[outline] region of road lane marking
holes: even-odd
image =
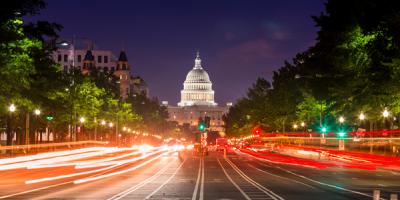
[[[239,191],[247,200],[251,200],[251,198],[236,184],[231,177],[226,171],[222,164],[221,163],[219,159],[217,159],[218,162],[222,169],[224,173],[228,179]]]
[[[203,200],[204,196],[204,172],[205,170],[204,159],[202,159],[202,173],[201,184],[200,191],[199,200]]]
[[[269,196],[273,199],[276,200],[284,200],[284,198],[278,195],[271,190],[263,186],[249,177],[242,171],[232,162],[228,159],[225,159],[230,166],[243,178],[255,187]]]
[[[271,165],[271,166],[286,172],[296,176],[310,181],[318,184],[344,191],[360,195],[368,197],[372,197],[374,196],[364,193],[360,192],[353,190],[352,190],[337,186],[326,183],[321,182],[304,176],[293,172],[289,170],[284,169],[278,166],[275,166]],[[251,155],[245,154],[245,155],[253,157],[260,161],[265,162],[272,163],[274,162],[270,162],[267,160],[262,159]],[[380,198],[383,200],[384,200],[384,198]]]
[[[173,164],[171,161],[170,163],[162,168],[156,173],[150,177],[131,187],[107,199],[108,200],[115,200],[120,199],[124,197],[130,193],[134,191],[135,191],[143,186],[159,177],[160,175],[166,171],[168,167],[169,167]]]
[[[73,183],[73,181],[69,181],[65,182],[57,184],[46,186],[39,188],[37,188],[20,192],[19,192],[12,194],[1,196],[0,195],[0,199],[4,199],[12,197],[21,195],[30,193],[47,189],[56,187]],[[115,170],[114,168],[101,172],[100,174],[104,174],[110,171]],[[97,176],[95,175],[91,175],[93,176],[88,176],[90,177]]]
[[[196,200],[197,198],[197,191],[199,190],[199,186],[201,177],[200,178],[201,174],[202,158],[203,160],[202,156],[199,161],[199,173],[198,171],[197,176],[196,187],[195,185],[192,197],[192,200]]]
[[[104,171],[121,166],[121,165],[126,164],[130,162],[133,162],[134,159],[126,161],[121,161],[120,163],[112,165],[108,167],[98,169],[94,170],[86,171],[82,172],[74,173],[63,175],[56,176],[43,178],[30,180],[25,181],[25,184],[30,184],[42,182],[58,180],[58,179],[62,179],[74,177],[78,176],[91,174]],[[135,161],[141,160],[153,155],[154,155],[163,151],[164,150],[158,150],[160,151],[156,151],[149,154],[146,154],[140,157],[135,158]]]
[[[295,180],[284,177],[270,173],[264,170],[258,168],[250,164],[247,164],[251,167],[266,174],[276,177],[286,180],[300,184],[313,189],[317,189],[316,188],[308,184]]]
[[[136,170],[142,167],[167,154],[169,153],[167,152],[165,152],[157,156],[135,166],[127,169],[114,172],[93,177],[80,179],[73,182],[74,184],[78,184],[88,182],[97,180],[121,174]]]
[[[66,182],[58,184],[47,186],[43,187],[30,190],[20,192],[16,193],[3,196],[0,197],[0,199],[4,199],[16,196],[25,194],[38,191],[51,188],[72,183],[72,181],[68,181],[70,182]]]
[[[163,187],[167,184],[168,184],[170,180],[172,180],[181,168],[186,160],[187,159],[185,159],[174,172],[165,182],[156,189],[144,199],[148,199],[155,194]]]

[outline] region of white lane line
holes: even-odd
[[[47,186],[43,187],[30,190],[20,192],[16,193],[3,196],[0,196],[0,199],[4,199],[16,196],[25,194],[38,191],[51,188],[72,183],[72,181],[68,181],[70,182],[66,182],[58,184]]]
[[[316,188],[308,184],[295,180],[284,177],[274,174],[268,172],[264,170],[258,168],[250,164],[247,164],[251,167],[259,171],[272,176],[280,178],[286,180],[300,184],[313,189],[317,189]],[[267,166],[266,164],[265,166]]]
[[[113,176],[125,173],[136,170],[142,167],[167,154],[168,154],[168,151],[157,156],[135,166],[130,168],[114,172],[93,177],[80,179],[74,181],[74,184],[78,184],[88,182],[97,180],[102,179]]]
[[[150,177],[131,187],[107,199],[108,200],[116,200],[120,199],[124,197],[130,193],[139,189],[148,183],[154,180],[160,176],[163,173],[167,170],[167,168],[173,164],[173,162],[170,162],[170,163],[162,168],[156,173]]]
[[[262,191],[269,196],[275,200],[284,200],[284,198],[278,195],[271,190],[263,186],[249,177],[242,171],[232,162],[228,159],[224,159],[226,160],[228,164],[230,164],[233,169],[241,176],[251,184],[255,187]]]
[[[360,195],[368,197],[373,197],[373,196],[366,193],[359,192],[354,190],[352,190],[337,186],[326,183],[321,182],[304,176],[293,172],[282,168],[278,166],[272,166],[274,167],[281,170],[296,176],[307,180],[318,184],[344,191]],[[245,155],[247,155],[255,158],[260,161],[265,162],[272,163],[267,160],[262,159],[248,154]],[[382,197],[381,199],[383,199]]]
[[[204,159],[202,159],[202,173],[201,184],[200,191],[199,200],[203,200],[204,196],[204,172],[205,170]]]
[[[155,194],[162,188],[167,184],[168,184],[171,179],[175,177],[175,176],[181,168],[184,163],[187,160],[185,159],[174,172],[165,182],[156,189],[144,199],[150,199],[152,195],[153,196]]]
[[[37,188],[20,192],[3,196],[0,196],[0,199],[4,199],[12,197],[17,196],[34,192],[43,190],[60,186],[68,184],[73,183],[73,181],[67,181],[69,182],[65,182],[57,184],[46,186],[39,188]],[[115,169],[110,169],[103,172],[102,173],[104,174],[110,171],[114,170]],[[93,176],[88,176],[90,177],[94,176],[92,175]]]
[[[202,161],[202,158],[200,158],[199,165],[199,167],[197,179],[194,191],[192,196],[192,200],[196,200],[197,198],[197,193],[200,181]]]
[[[217,159],[218,162],[222,169],[224,173],[228,179],[240,192],[247,200],[251,200],[251,198],[236,184],[231,177],[226,171],[222,164],[221,163],[219,159]]]

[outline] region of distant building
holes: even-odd
[[[212,83],[207,72],[203,69],[199,53],[197,53],[193,69],[189,71],[183,84],[183,90],[181,90],[181,99],[177,106],[168,105],[168,101],[163,101],[162,104],[168,108],[169,116],[169,121],[175,121],[182,126],[189,126],[193,129],[197,127],[199,118],[210,117],[210,131],[224,132],[224,124],[222,117],[228,110],[230,106],[219,106],[214,100],[214,91],[212,88]]]
[[[96,69],[103,72],[112,72],[115,76],[119,78],[120,95],[124,99],[128,97],[131,94],[144,92],[148,95],[148,90],[147,85],[143,79],[139,77],[134,77],[130,75],[131,67],[129,63],[125,52],[121,51],[118,58],[109,50],[75,49],[65,49],[61,48],[56,50],[53,54],[53,60],[60,65],[65,72],[69,71],[72,66],[81,70],[83,74],[87,74],[92,70]]]

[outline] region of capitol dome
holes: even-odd
[[[183,84],[184,86],[183,90],[181,90],[181,100],[178,104],[178,106],[190,106],[197,105],[214,106],[218,105],[214,101],[214,92],[212,89],[212,83],[207,72],[202,68],[201,61],[199,53],[197,53],[195,60],[195,64],[192,70],[187,73],[186,79]]]

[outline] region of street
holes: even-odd
[[[222,152],[212,152],[207,156],[193,156],[190,150],[181,153],[168,151],[153,151],[157,153],[148,153],[149,156],[138,161],[121,165],[104,171],[40,182],[26,183],[27,180],[37,180],[44,177],[83,172],[88,169],[75,169],[70,166],[57,166],[34,169],[20,168],[1,171],[0,192],[2,199],[117,199],[253,199],[272,199],[276,200],[289,199],[298,199],[302,197],[309,199],[372,199],[372,193],[374,189],[379,189],[383,198],[388,198],[389,194],[399,192],[398,182],[400,173],[386,170],[377,170],[372,173],[368,170],[355,170],[344,168],[337,168],[317,169],[300,166],[269,163],[265,161],[240,152],[236,150],[230,149],[225,160]],[[114,175],[84,182],[79,181],[108,174]],[[106,155],[102,155],[101,159],[105,159]]]

